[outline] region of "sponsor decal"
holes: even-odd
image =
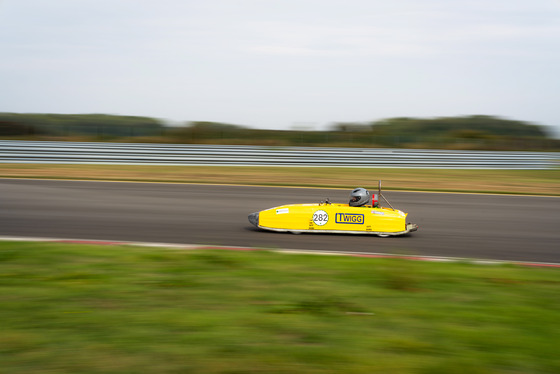
[[[328,213],[323,210],[318,210],[313,213],[313,219],[312,217],[313,223],[314,223],[319,226],[323,226],[324,225],[328,222],[329,218]]]
[[[278,209],[276,210],[276,214],[284,214],[289,213],[289,209],[287,208],[281,208],[283,209]]]
[[[364,214],[339,213],[336,213],[335,218],[335,223],[348,224],[364,224]]]
[[[384,215],[384,212],[372,210],[371,213],[378,215]]]

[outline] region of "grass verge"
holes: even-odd
[[[152,166],[130,165],[84,165],[0,164],[0,177],[9,178],[43,178],[66,179],[187,183],[231,184],[281,186],[352,188],[356,186],[375,187],[378,179],[382,179],[386,189],[434,191],[530,194],[553,195],[560,195],[560,170],[462,170],[416,169],[355,168],[274,167],[212,166]]]
[[[192,251],[47,243],[0,242],[0,318],[3,328],[0,338],[0,365],[5,373],[133,373],[509,373],[559,373],[560,369],[558,320],[560,316],[560,270],[548,268],[527,268],[511,265],[475,265],[463,263],[427,263],[398,259],[381,259],[283,254],[266,251],[237,252],[216,250]]]

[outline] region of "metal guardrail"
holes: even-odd
[[[0,163],[101,164],[178,165],[239,165],[262,166],[319,166],[362,167],[419,168],[477,169],[546,169],[559,167],[560,153],[550,152],[514,152],[468,151],[357,148],[291,147],[240,146],[216,145],[188,145],[120,143],[70,142],[36,141],[18,141],[0,140]]]

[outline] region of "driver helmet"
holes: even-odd
[[[368,203],[370,199],[370,195],[369,191],[364,188],[356,188],[351,192],[350,197],[349,206],[357,207],[362,206]]]

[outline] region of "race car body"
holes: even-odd
[[[393,236],[406,234],[417,230],[418,226],[414,224],[406,222],[407,213],[392,208],[379,207],[377,199],[380,194],[373,196],[372,205],[354,206],[347,204],[335,204],[328,201],[314,204],[292,204],[279,206],[250,214],[248,218],[253,225],[262,229],[283,232],[301,233],[305,232],[316,233],[332,233],[371,234],[381,236]]]

